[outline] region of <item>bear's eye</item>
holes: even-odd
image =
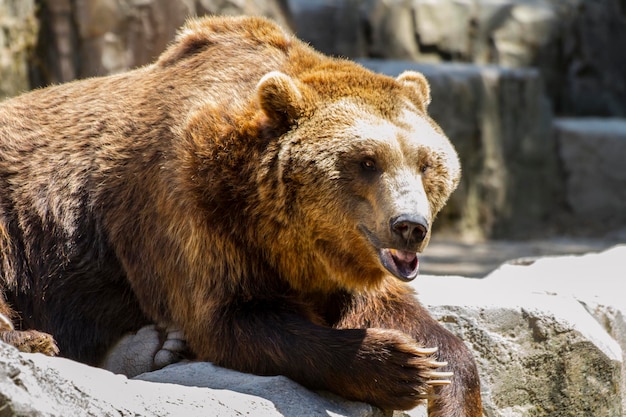
[[[379,171],[378,170],[377,165],[375,161],[371,159],[366,159],[361,162],[361,166],[364,171],[373,172]]]
[[[420,170],[421,174],[425,174],[431,167],[431,165],[427,163],[420,165]]]

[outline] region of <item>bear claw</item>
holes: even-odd
[[[431,379],[426,381],[426,384],[433,386],[443,385],[447,385],[451,384],[451,380],[449,379],[436,379],[438,378],[450,378],[454,375],[453,372],[429,372],[428,376],[435,379]]]
[[[448,385],[452,383],[450,379],[454,374],[453,372],[445,371],[439,371],[434,370],[427,372],[425,376],[429,379],[425,383],[432,386],[444,385]],[[448,361],[438,361],[433,359],[429,363],[429,365],[436,369],[444,367],[448,365]]]
[[[418,354],[423,355],[431,355],[437,352],[438,350],[437,346],[432,348],[417,348],[416,351]]]

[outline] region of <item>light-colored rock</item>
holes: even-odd
[[[216,367],[208,363],[178,364],[151,374],[144,374],[143,379],[154,381],[130,380],[123,376],[61,358],[52,358],[37,354],[21,354],[14,348],[0,342],[0,414],[36,417],[131,416],[177,417],[209,416],[297,416],[310,417],[317,416],[384,417],[381,411],[367,404],[350,402],[329,394],[318,395],[283,377],[262,377],[244,374]]]
[[[581,256],[564,256],[540,258],[529,265],[519,264],[506,264],[486,277],[484,281],[490,287],[505,288],[515,293],[556,294],[563,297],[570,297],[577,300],[620,345],[623,353],[626,352],[626,299],[624,295],[626,272],[626,245],[621,245],[597,254],[589,254]],[[623,398],[623,410],[626,410],[626,378],[622,377],[621,388]],[[626,367],[622,367],[622,375],[626,375]],[[622,364],[626,364],[626,356],[622,357]]]
[[[554,124],[555,135],[558,142],[560,156],[566,180],[566,200],[574,218],[571,223],[582,226],[587,224],[607,228],[626,223],[626,170],[623,165],[626,160],[626,119],[574,118],[570,119],[557,119]]]
[[[582,2],[578,0],[569,0],[559,2],[548,0],[410,0],[415,18],[415,32],[419,45],[421,58],[436,61],[444,60],[448,57],[453,57],[458,60],[484,64],[491,63],[514,67],[526,67],[536,63],[537,55],[542,53],[543,49],[551,47],[562,23],[562,16]]]
[[[622,352],[619,345],[579,302],[567,294],[530,292],[523,286],[519,288],[513,284],[528,276],[521,269],[519,274],[509,280],[474,280],[465,278],[422,276],[414,284],[423,303],[428,306],[433,315],[452,331],[462,337],[476,356],[483,385],[483,398],[486,417],[572,416],[621,416],[623,390],[621,386],[622,364]]]
[[[509,260],[519,258],[536,258],[546,256],[558,256],[580,254],[603,251],[622,242],[626,242],[626,229],[613,231],[612,236],[606,236],[602,238],[587,238],[553,237],[543,239],[521,240],[491,240],[483,242],[464,242],[457,238],[433,236],[426,250],[420,257],[420,271],[427,275],[457,275],[467,277],[483,278]]]
[[[268,401],[274,406],[279,415],[309,417],[327,415],[338,416],[383,417],[384,413],[378,409],[367,404],[350,402],[328,393],[317,394],[302,387],[284,376],[262,377],[241,373],[226,369],[217,367],[209,363],[183,363],[170,366],[161,370],[140,375],[134,379],[163,383],[169,383],[184,386],[191,386],[210,387],[214,390],[226,390],[258,397]]]
[[[366,34],[367,43],[366,48],[368,57],[413,60],[420,56],[419,46],[416,44],[414,18],[410,1],[389,1],[363,0],[361,4],[361,26]]]
[[[626,297],[623,296],[626,282],[626,245],[618,245],[599,253],[579,255],[544,257],[536,259],[513,261],[506,263],[486,277],[482,282],[495,288],[506,288],[514,292],[522,291],[543,294],[558,294],[562,296],[570,296],[585,304],[590,312],[594,312],[598,306],[609,306],[626,313]]]
[[[428,111],[450,138],[459,153],[464,173],[459,187],[438,219],[437,225],[451,224],[466,235],[487,236],[508,236],[521,235],[535,230],[553,214],[561,199],[562,183],[558,174],[555,141],[551,133],[551,114],[538,71],[530,69],[508,69],[499,67],[455,64],[428,65],[404,61],[363,60],[359,61],[370,69],[393,76],[410,69],[422,72],[430,82],[433,99]]]

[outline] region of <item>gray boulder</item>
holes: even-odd
[[[570,416],[621,416],[626,390],[621,379],[624,372],[622,350],[626,346],[622,279],[626,276],[622,261],[626,255],[626,245],[595,255],[572,257],[544,258],[531,265],[505,265],[481,281],[458,277],[421,277],[415,284],[421,299],[444,325],[464,339],[476,356],[482,380],[485,414],[490,417]]]
[[[336,56],[351,57],[362,57],[368,55],[365,34],[361,27],[362,20],[360,11],[362,0],[346,0],[342,1],[330,0],[288,0],[289,9],[292,16],[294,29],[297,36],[310,43],[318,49]]]
[[[222,416],[226,417],[246,415],[257,416],[328,416],[383,417],[382,411],[366,404],[350,402],[329,394],[319,395],[308,390],[284,377],[265,377],[243,374],[204,363],[177,364],[154,373],[143,375],[140,380],[130,380],[123,376],[61,358],[52,358],[37,354],[24,354],[0,341],[0,415],[38,417],[133,416],[177,417],[182,416]]]
[[[604,368],[599,368],[613,377],[611,383],[602,379],[605,390],[610,390],[614,387],[620,387],[622,399],[622,410],[626,411],[626,359],[626,299],[624,295],[625,289],[626,267],[624,263],[626,256],[626,245],[620,245],[600,253],[581,256],[564,256],[540,258],[527,265],[528,262],[509,263],[488,275],[484,281],[487,285],[506,289],[513,293],[530,293],[553,297],[570,298],[576,300],[585,310],[621,348],[618,352],[621,356],[621,368],[618,372]],[[616,412],[604,414],[599,413],[590,415],[598,415],[617,416],[622,414]]]
[[[338,416],[383,417],[385,413],[371,405],[347,401],[329,393],[322,392],[316,393],[305,389],[298,384],[283,376],[262,377],[242,373],[218,367],[209,363],[179,363],[160,370],[139,375],[134,379],[159,383],[177,384],[181,386],[202,387],[209,387],[213,390],[225,390],[247,395],[268,401],[274,407],[276,415],[308,417],[334,415]]]

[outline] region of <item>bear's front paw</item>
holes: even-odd
[[[439,385],[446,385],[451,383],[452,372],[441,372],[440,368],[447,366],[447,362],[439,362],[434,355],[438,349],[419,346],[413,338],[398,331],[378,329],[368,329],[367,334],[358,356],[359,367],[355,367],[357,384],[354,386],[359,387],[361,399],[374,404],[384,409],[410,409],[433,395],[431,387]],[[359,370],[366,371],[361,374]]]
[[[190,356],[182,332],[174,328],[161,328],[154,325],[149,325],[142,328],[136,333],[124,336],[107,354],[101,366],[111,372],[123,374],[130,378],[146,372],[160,369]]]
[[[55,342],[53,337],[49,334],[33,330],[26,330],[22,331],[12,330],[2,330],[0,333],[0,340],[1,340],[17,348],[19,351],[27,353],[41,353],[50,356],[55,356],[60,352]]]

